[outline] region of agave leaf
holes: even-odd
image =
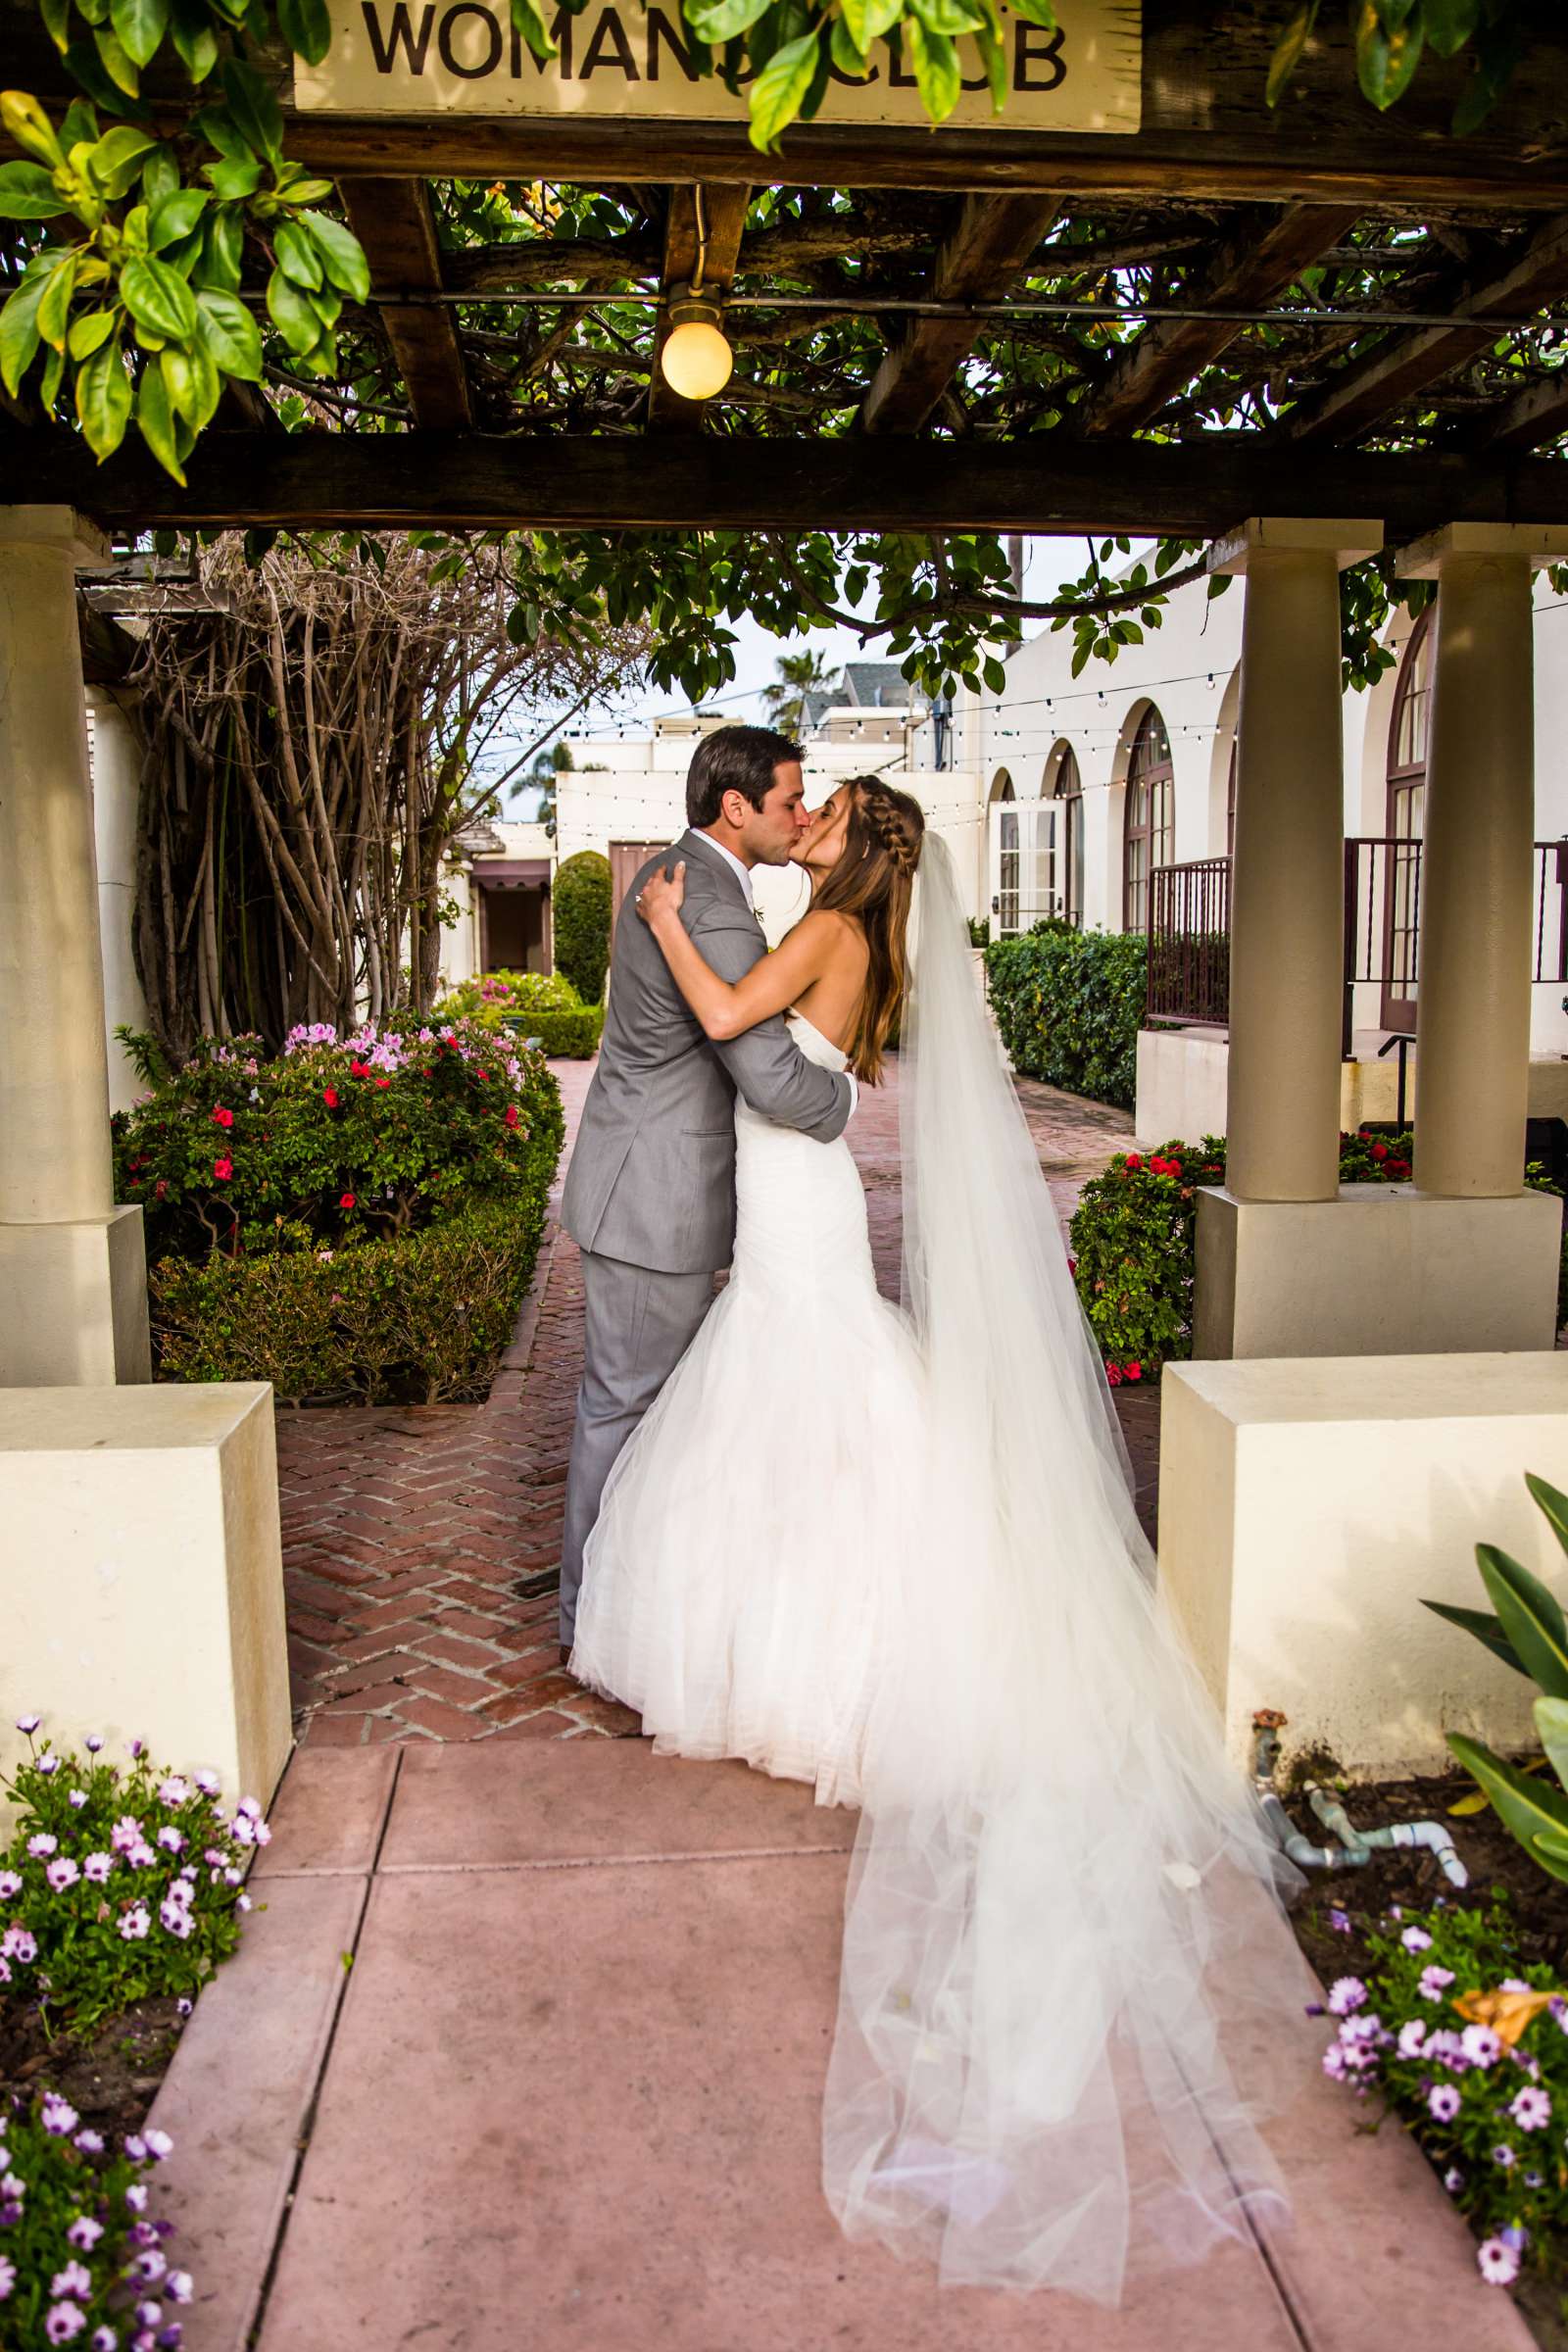
[[[1560,1605],[1544,1585],[1520,1563],[1494,1545],[1482,1544],[1475,1546],[1478,1566],[1504,1632],[1528,1671],[1548,1696],[1568,1698],[1568,1631]]]
[[[1564,1550],[1568,1553],[1568,1496],[1544,1480],[1534,1474],[1527,1473],[1525,1482],[1530,1493],[1546,1517]]]
[[[1490,1613],[1425,1600],[1421,1603],[1438,1616],[1474,1636],[1504,1664],[1521,1674],[1528,1672],[1503,1631],[1498,1618]]]
[[[1537,1840],[1544,1835],[1562,1838],[1568,1847],[1568,1795],[1497,1757],[1480,1743],[1457,1734],[1446,1735],[1446,1745],[1491,1796],[1499,1818],[1522,1846],[1555,1877],[1568,1880],[1568,1853],[1560,1863],[1555,1855],[1539,1850]]]
[[[1547,1758],[1561,1785],[1568,1790],[1568,1703],[1556,1698],[1543,1697],[1535,1702],[1533,1713]]]

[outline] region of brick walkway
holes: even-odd
[[[635,1716],[583,1690],[558,1667],[556,1580],[574,1396],[581,1365],[581,1283],[576,1247],[552,1224],[529,1308],[485,1406],[282,1411],[278,1418],[278,1453],[294,1706],[301,1740],[313,1748],[420,1740],[532,1739],[635,1733]],[[1132,1133],[1124,1114],[1023,1081],[1017,1090],[1060,1213],[1068,1215],[1079,1187]],[[899,1286],[899,1159],[896,1066],[891,1084],[865,1094],[850,1134],[866,1185],[879,1284],[894,1298]],[[1146,1516],[1152,1511],[1157,1441],[1157,1392],[1117,1394]],[[554,1064],[564,1091],[569,1151],[591,1065]]]

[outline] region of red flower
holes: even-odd
[[[1067,1260],[1067,1266],[1070,1275],[1075,1276],[1077,1269],[1077,1260],[1073,1257],[1069,1256]]]
[[[155,1187],[155,1194],[157,1198],[163,1199],[167,1192],[167,1180],[159,1179]]]
[[[234,1119],[234,1113],[229,1109],[220,1105],[214,1108],[212,1115],[213,1121],[220,1127],[226,1129],[232,1126]]]
[[[519,1115],[518,1108],[514,1102],[507,1106],[505,1114],[505,1124],[511,1129],[515,1129],[519,1122]]]
[[[1140,1154],[1136,1152],[1126,1154],[1124,1165],[1128,1172],[1140,1172],[1144,1164]]]
[[[1130,1382],[1139,1382],[1142,1378],[1142,1370],[1141,1361],[1134,1360],[1124,1367],[1124,1378]]]
[[[1371,1146],[1371,1155],[1374,1160],[1380,1162],[1387,1160],[1390,1156],[1388,1145],[1378,1141]]]
[[[377,1088],[384,1089],[389,1087],[391,1083],[390,1077],[384,1075],[376,1078],[374,1082]]]
[[[340,1198],[338,1205],[341,1209],[348,1210],[353,1209],[356,1204],[356,1195],[352,1192],[345,1192]]]
[[[1122,1374],[1119,1368],[1113,1364],[1107,1364],[1105,1368],[1108,1385],[1114,1387],[1121,1384]]]
[[[488,1072],[483,1068],[478,1068],[475,1073],[476,1079],[482,1082],[487,1081],[488,1077]]]
[[[330,1109],[335,1109],[338,1105],[339,1098],[335,1090],[329,1087],[323,1090],[322,1099],[325,1105]]]
[[[351,1074],[357,1078],[363,1078],[370,1075],[369,1065],[360,1060],[353,1060],[351,1064]]]
[[[232,1175],[232,1164],[230,1158],[225,1156],[216,1159],[213,1165],[214,1177],[219,1181],[227,1181]]]

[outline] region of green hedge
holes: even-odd
[[[1190,1357],[1196,1270],[1197,1194],[1225,1180],[1226,1145],[1222,1138],[1205,1137],[1200,1145],[1171,1140],[1154,1152],[1120,1152],[1084,1189],[1070,1227],[1075,1285],[1114,1385],[1154,1377],[1163,1361]],[[1340,1181],[1345,1184],[1407,1183],[1412,1175],[1413,1137],[1409,1132],[1385,1137],[1365,1129],[1341,1137]],[[1568,1322],[1568,1243],[1566,1236],[1559,1277],[1558,1323]],[[1558,1191],[1534,1161],[1525,1171],[1525,1181],[1537,1190]]]
[[[1131,1110],[1136,1092],[1136,1043],[1146,1001],[1147,950],[1143,935],[1085,932],[1064,923],[1050,922],[1021,937],[995,942],[984,952],[989,993],[1001,1036],[1016,1071],[1088,1098]]]
[[[612,874],[608,858],[598,852],[582,852],[564,860],[559,868],[553,890],[555,956],[558,971],[568,979],[584,1003],[596,1004],[603,998],[610,955],[612,916]]]
[[[549,1057],[589,1058],[598,1051],[604,1020],[604,1007],[597,1004],[585,1005],[565,974],[547,975],[500,971],[461,984],[438,1004],[432,1018],[475,1021],[492,1030],[503,1028]]]
[[[525,1200],[487,1204],[402,1239],[332,1251],[159,1261],[148,1283],[160,1377],[182,1381],[270,1381],[281,1402],[436,1402],[483,1396],[512,1332],[537,1257],[546,1205],[542,1190]]]

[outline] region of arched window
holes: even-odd
[[[1052,796],[1061,804],[1058,860],[1062,908],[1065,920],[1082,927],[1084,895],[1084,852],[1083,786],[1076,757],[1069,746],[1060,755],[1052,784]]]
[[[1391,720],[1387,776],[1387,862],[1384,894],[1386,952],[1382,1021],[1387,1030],[1413,1032],[1416,1021],[1421,850],[1431,701],[1432,606],[1421,613],[1405,649]]]
[[[1174,843],[1174,797],[1173,768],[1167,731],[1158,710],[1152,705],[1141,719],[1130,753],[1125,796],[1123,930],[1142,933],[1148,929],[1151,873],[1154,867],[1172,862]]]

